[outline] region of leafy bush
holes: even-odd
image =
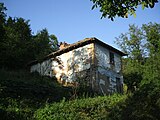
[[[63,119],[68,120],[82,119],[89,120],[94,119],[92,120],[103,119],[108,119],[110,112],[119,102],[119,104],[121,103],[125,100],[126,96],[125,95],[121,96],[116,94],[115,95],[109,96],[100,97],[81,99],[77,99],[73,101],[66,101],[65,103],[65,99],[63,100],[59,103],[54,103],[50,105],[46,105],[45,107],[40,109],[35,112],[34,117],[35,119],[40,120],[59,120]]]
[[[134,93],[133,96],[129,97],[126,101],[126,108],[125,106],[121,114],[121,119],[126,120],[159,120],[160,116],[160,84],[159,80],[154,80],[154,81],[148,84],[145,84],[141,86],[139,90]]]

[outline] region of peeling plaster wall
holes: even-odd
[[[32,66],[31,65],[30,72],[38,72],[39,74],[44,76],[44,75],[52,77],[53,76],[52,71],[52,60],[50,59],[48,60],[46,60],[41,63],[36,64]]]
[[[102,94],[109,94],[115,92],[117,92],[117,86],[117,80],[120,79],[120,81],[118,81],[119,82],[122,84],[123,84],[123,77],[121,73],[121,56],[116,53],[112,52],[114,53],[114,65],[110,64],[110,55],[109,57],[110,52],[109,50],[97,44],[95,44],[95,59],[97,70],[97,78],[96,78],[99,85],[99,89]]]
[[[93,55],[93,44],[89,44],[82,47],[76,48],[78,49],[73,49],[73,50],[62,54],[58,56],[57,55],[55,60],[53,60],[52,65],[53,74],[55,75],[59,82],[63,83],[64,85],[68,85],[74,83],[77,79],[81,79],[82,77],[81,73],[82,74],[84,79],[89,77],[90,76],[88,72],[87,73],[85,72],[88,71],[91,67]],[[82,73],[85,73],[87,74],[84,74]]]
[[[36,64],[31,66],[31,67],[30,71],[33,72],[37,71],[39,74],[49,76],[51,77],[54,76],[56,77],[58,81],[64,85],[71,85],[80,84],[76,82],[79,78],[81,81],[81,79],[85,80],[85,81],[88,87],[91,82],[92,73],[91,68],[93,57],[94,44],[92,43],[78,48],[62,54],[53,58],[46,60],[41,63]]]

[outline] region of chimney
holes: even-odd
[[[60,42],[60,47],[59,48],[60,50],[65,48],[66,47],[70,45],[71,44],[67,44],[64,40],[64,42]]]

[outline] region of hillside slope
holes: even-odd
[[[0,119],[3,120],[61,120],[65,119],[66,120],[78,120],[76,119],[83,120],[101,120],[105,119],[110,120],[159,120],[160,116],[160,81],[155,79],[154,81],[148,84],[141,86],[139,90],[136,91],[130,95],[118,95],[116,94],[108,96],[94,96],[94,98],[83,96],[78,96],[78,98],[70,100],[74,94],[73,89],[68,88],[64,87],[57,83],[55,78],[42,77],[37,74],[31,74],[25,71],[12,71],[0,70]],[[84,92],[82,89],[79,90]]]
[[[35,73],[36,74],[31,74],[25,71],[12,71],[0,70],[0,113],[1,119],[10,119],[14,120],[23,119],[30,119],[33,114],[35,110],[47,103],[60,101],[63,97],[68,98],[70,98],[71,93],[71,89],[63,87],[57,83],[55,78],[42,77]]]

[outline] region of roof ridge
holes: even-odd
[[[69,51],[73,49],[75,49],[88,44],[91,43],[95,43],[95,42],[101,45],[102,46],[103,46],[121,55],[122,56],[128,55],[119,50],[109,45],[108,44],[101,41],[95,37],[90,37],[92,38],[86,38],[75,43],[69,45],[64,48],[51,53],[46,56],[45,56],[43,60],[47,60],[48,59],[59,55]],[[35,60],[32,62],[35,63],[36,61],[39,62],[36,60]],[[29,65],[33,63],[31,62],[31,63]]]

